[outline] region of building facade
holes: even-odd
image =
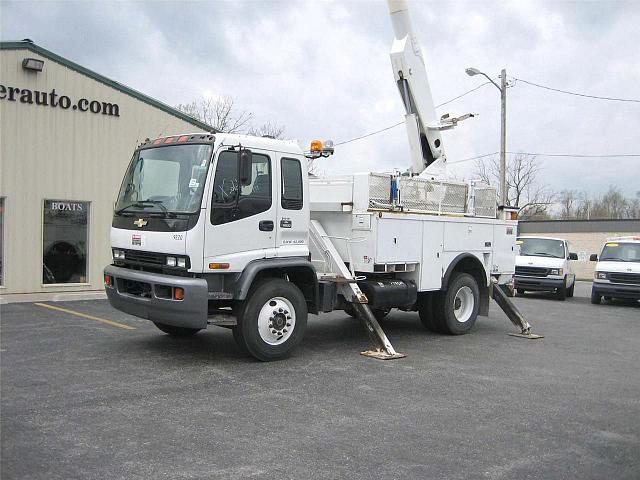
[[[531,235],[562,238],[571,242],[571,251],[578,254],[578,261],[574,261],[574,268],[578,279],[592,280],[596,262],[590,262],[588,257],[595,252],[599,255],[603,245],[608,238],[622,236],[640,236],[640,219],[634,220],[567,220],[533,221],[520,221],[518,227],[519,235]]]
[[[97,291],[103,288],[102,268],[111,261],[109,237],[113,208],[122,177],[136,146],[146,138],[188,132],[212,131],[210,127],[158,101],[48,51],[28,41],[0,43],[0,295],[57,292]]]

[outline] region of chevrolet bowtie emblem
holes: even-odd
[[[144,227],[148,223],[145,219],[141,218],[133,222],[134,224],[140,228]]]

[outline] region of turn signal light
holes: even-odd
[[[512,211],[510,215],[511,215],[511,220],[517,220],[518,216],[517,212],[513,211]]]
[[[105,274],[104,277],[104,284],[107,286],[112,287],[113,285],[113,277]]]
[[[229,263],[210,263],[209,266],[210,269],[229,269],[230,266]]]
[[[174,299],[177,300],[183,300],[184,298],[184,289],[179,287],[176,287],[174,290]]]

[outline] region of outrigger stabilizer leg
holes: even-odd
[[[322,277],[326,280],[336,282],[339,293],[346,299],[350,299],[354,308],[357,317],[365,328],[374,346],[373,350],[361,352],[362,355],[384,360],[402,358],[407,356],[396,352],[367,304],[368,300],[366,296],[358,287],[356,279],[344,262],[321,224],[316,220],[311,220],[309,232],[310,238],[323,253],[326,261],[330,264],[330,270],[334,273],[332,278]]]
[[[407,357],[401,353],[396,352],[392,345],[367,304],[361,303],[352,303],[355,310],[356,316],[362,323],[369,335],[371,341],[376,348],[372,350],[362,351],[361,355],[383,360],[395,359]]]
[[[541,335],[531,333],[531,326],[524,318],[521,313],[513,303],[507,296],[494,279],[492,281],[492,297],[504,312],[512,323],[522,331],[519,333],[508,333],[512,336],[529,339],[536,339],[545,338]]]

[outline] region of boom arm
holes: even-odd
[[[417,39],[413,33],[406,0],[388,0],[388,4],[395,37],[391,50],[391,62],[395,79],[406,110],[405,121],[410,144],[412,163],[411,169],[413,174],[443,174],[446,166],[446,159],[439,130],[453,127],[458,119],[453,119],[442,125],[437,118],[423,58]]]

